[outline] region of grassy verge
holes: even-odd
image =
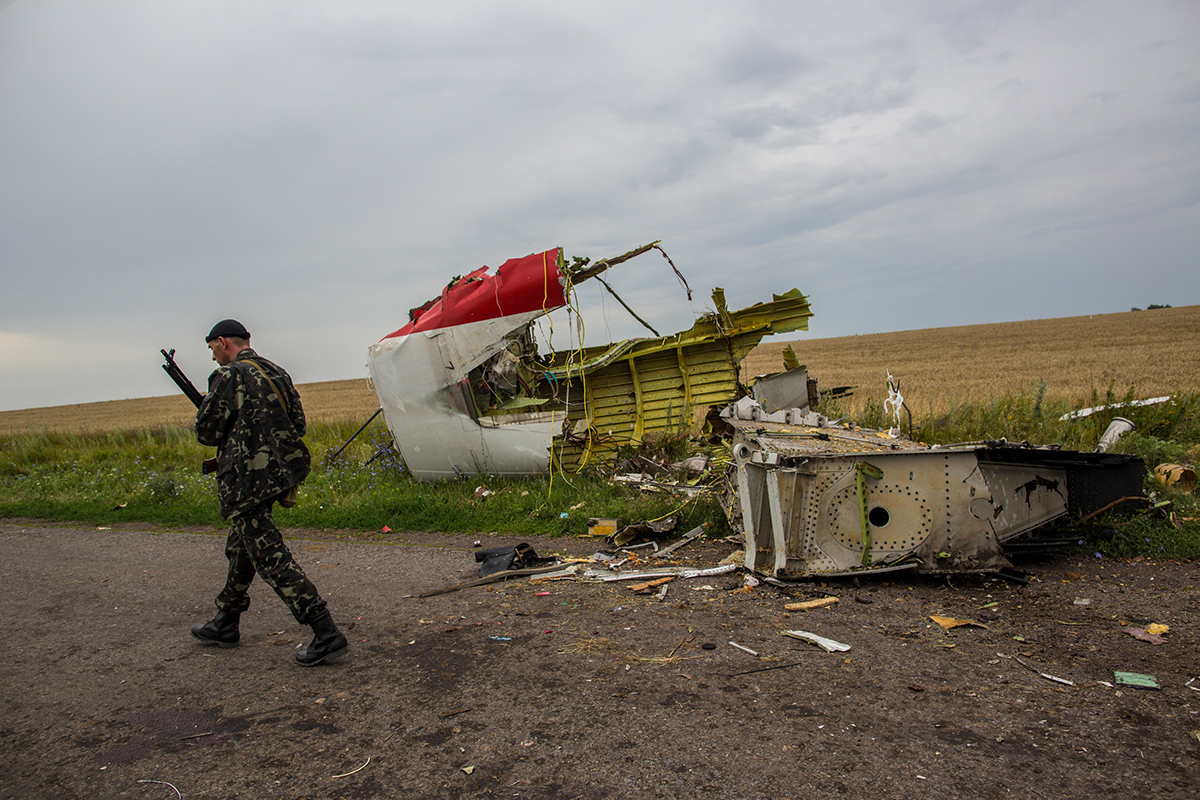
[[[472,477],[430,484],[413,480],[390,448],[384,426],[376,421],[336,459],[331,454],[357,429],[357,423],[312,424],[307,439],[315,465],[296,508],[276,510],[279,523],[286,526],[376,532],[384,529],[472,533],[496,531],[516,535],[585,533],[587,517],[616,517],[627,523],[678,513],[685,529],[708,521],[712,533],[729,532],[718,503],[711,493],[686,502],[664,494],[646,494],[617,486],[601,476],[585,474],[513,479]],[[0,437],[0,517],[26,517],[103,525],[132,520],[179,526],[219,525],[213,477],[200,475],[199,464],[212,450],[198,446],[185,428],[157,428],[134,432],[103,434],[31,434]],[[1120,440],[1112,451],[1139,454],[1150,468],[1165,462],[1193,465],[1200,459],[1200,394],[1183,394],[1162,405],[1117,408],[1072,421],[1060,418],[1072,409],[1035,391],[995,398],[984,404],[954,404],[948,413],[912,415],[912,436],[929,444],[942,444],[1003,438],[1091,451],[1114,415],[1130,419],[1138,428]],[[1200,558],[1200,503],[1194,493],[1160,486],[1148,472],[1145,489],[1162,506],[1134,517],[1103,517],[1079,528],[1081,545],[1111,557]],[[887,428],[893,421],[880,405],[869,404],[856,419],[862,426]],[[1133,399],[1111,395],[1095,395],[1093,405],[1110,405]],[[481,484],[491,492],[485,499],[475,495]],[[840,416],[836,403],[825,410],[830,416]],[[908,432],[910,419],[905,413],[901,427]]]
[[[294,509],[276,509],[276,520],[284,526],[372,531],[390,529],[473,533],[495,531],[518,535],[586,533],[587,517],[617,517],[627,523],[678,513],[681,525],[691,527],[708,521],[713,532],[727,528],[719,506],[710,495],[686,501],[663,494],[642,494],[584,474],[523,479],[473,477],[430,484],[412,479],[388,444],[385,428],[376,422],[335,459],[330,457],[357,428],[357,424],[313,424],[306,439],[313,456],[313,470]],[[0,437],[0,516],[78,521],[99,525],[131,520],[173,525],[219,525],[214,477],[201,475],[199,464],[212,450],[196,444],[189,429],[160,428],[133,433],[91,434],[36,434]],[[480,485],[491,492],[485,499],[475,496]]]

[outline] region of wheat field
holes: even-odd
[[[1130,391],[1142,398],[1200,389],[1200,305],[1133,312],[792,341],[767,341],[753,350],[743,364],[743,377],[781,370],[783,346],[790,344],[823,390],[844,386],[856,387],[848,405],[853,409],[870,398],[886,398],[886,375],[891,372],[914,413],[943,411],[953,403],[981,402],[995,396],[1034,392],[1044,380],[1047,397],[1060,398],[1079,406],[1089,405],[1094,390],[1103,396],[1111,385],[1118,396]],[[195,410],[182,395],[155,397],[0,412],[0,435],[43,431],[90,432],[191,425]],[[379,406],[370,382],[365,378],[297,385],[311,422],[365,421]]]

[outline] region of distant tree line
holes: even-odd
[[[1173,307],[1169,304],[1162,305],[1158,304],[1151,304],[1147,306],[1147,310],[1162,309],[1167,308],[1171,308]],[[1137,307],[1133,307],[1130,311],[1141,311],[1142,309]]]

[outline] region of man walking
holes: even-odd
[[[205,340],[219,366],[209,377],[209,389],[197,411],[195,430],[199,443],[217,447],[216,468],[220,514],[231,523],[225,551],[229,562],[226,583],[215,601],[218,612],[211,621],[192,627],[191,635],[205,643],[234,648],[239,643],[239,617],[249,606],[248,589],[256,572],[274,590],[300,624],[311,626],[315,635],[311,645],[295,654],[301,666],[312,666],[344,654],[349,645],[335,625],[323,599],[295,561],[273,521],[271,508],[276,501],[288,508],[295,503],[297,488],[310,471],[310,455],[302,440],[307,425],[299,397],[288,374],[277,365],[257,355],[249,344],[250,334],[240,322],[225,319],[215,325]]]

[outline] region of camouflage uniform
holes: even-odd
[[[272,504],[290,489],[299,485],[310,472],[310,455],[302,440],[306,423],[300,399],[286,371],[247,348],[239,352],[231,363],[214,371],[209,379],[209,390],[197,412],[195,430],[199,443],[217,447],[217,486],[221,515],[232,523],[225,550],[229,563],[227,580],[215,603],[220,612],[244,613],[249,604],[248,588],[256,571],[286,604],[298,623],[308,624],[325,610],[325,603],[290,553],[272,519]]]

